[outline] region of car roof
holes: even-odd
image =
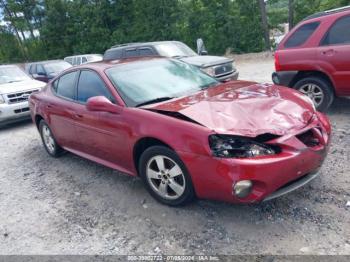
[[[74,55],[65,57],[64,59],[69,58],[77,57],[86,56],[102,56],[102,54],[80,54],[78,55]]]
[[[142,42],[130,43],[118,44],[111,47],[110,49],[126,47],[134,47],[148,45],[156,45],[168,43],[181,43],[183,42],[175,41],[155,41],[151,42]]]
[[[27,65],[42,64],[56,63],[59,62],[67,62],[63,60],[47,60],[45,61],[40,61],[27,63]]]
[[[307,21],[316,18],[322,18],[328,16],[337,14],[342,15],[343,12],[350,11],[350,5],[348,6],[346,6],[334,9],[324,11],[313,14],[309,16],[304,19],[303,20],[303,21]]]
[[[0,67],[20,67],[18,65],[12,64],[0,64]]]

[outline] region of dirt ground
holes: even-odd
[[[275,254],[350,254],[350,207],[345,206],[350,199],[350,99],[337,99],[329,113],[334,130],[332,144],[329,155],[321,170],[321,175],[311,183],[303,188],[273,201],[257,205],[234,205],[211,201],[199,200],[183,208],[172,208],[159,204],[149,196],[139,179],[122,175],[117,172],[71,154],[67,154],[58,159],[50,158],[43,149],[37,130],[30,121],[8,126],[0,130],[0,254]],[[237,57],[237,65],[241,78],[266,82],[270,81],[273,68],[273,61],[270,55],[256,57]]]

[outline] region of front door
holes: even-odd
[[[325,62],[329,70],[326,71],[332,71],[332,78],[334,82],[338,95],[346,96],[344,95],[350,95],[350,16],[344,16],[334,22],[324,37],[321,43],[319,50],[319,59]]]
[[[124,150],[128,143],[128,133],[123,126],[123,114],[116,114],[104,112],[89,111],[86,106],[86,103],[89,98],[96,96],[104,96],[114,103],[114,99],[103,81],[96,72],[89,70],[82,70],[80,74],[77,90],[77,103],[79,104],[76,108],[76,131],[78,135],[79,143],[79,151],[95,158],[108,162],[116,166],[122,171],[126,168],[126,161],[124,161]]]

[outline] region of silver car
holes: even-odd
[[[100,54],[85,54],[83,55],[78,55],[65,57],[64,60],[74,66],[75,66],[87,63],[101,61],[103,58],[104,57]]]

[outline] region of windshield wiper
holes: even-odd
[[[152,99],[141,103],[136,105],[136,107],[138,107],[146,105],[160,102],[170,100],[176,97],[160,97],[158,98]]]

